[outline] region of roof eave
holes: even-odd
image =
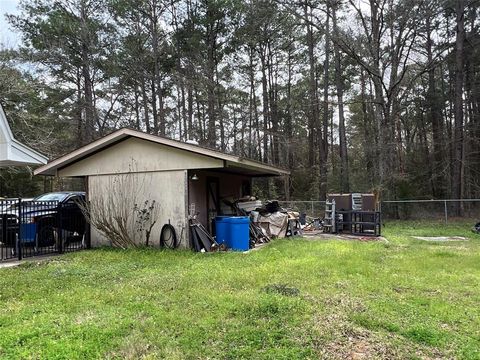
[[[17,139],[12,138],[11,140],[11,144],[15,149],[21,153],[22,153],[22,157],[23,157],[27,160],[24,162],[33,165],[39,165],[43,164],[43,165],[47,164],[48,160],[48,157],[38,152],[23,144],[16,140]]]
[[[34,175],[56,175],[58,169],[69,165],[70,164],[99,150],[104,146],[122,139],[129,136],[121,129],[102,138],[94,141],[79,148],[67,154],[55,159],[49,163],[36,169],[34,172]]]
[[[70,153],[58,158],[47,164],[38,168],[34,172],[35,175],[56,175],[58,170],[67,166],[98,151],[101,151],[104,147],[113,143],[118,142],[130,137],[134,137],[145,140],[191,152],[223,160],[241,167],[252,167],[260,171],[264,171],[268,176],[275,175],[273,176],[290,175],[289,171],[266,164],[247,159],[242,158],[232,155],[221,153],[221,152],[174,140],[153,135],[126,128],[123,128],[93,142],[75,150]]]

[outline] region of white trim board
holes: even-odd
[[[21,143],[15,139],[9,125],[5,114],[1,105],[0,106],[0,167],[32,165],[42,165],[47,163],[48,159],[47,157]]]

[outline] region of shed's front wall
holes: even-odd
[[[182,170],[175,171],[147,172],[124,174],[88,176],[88,197],[92,205],[101,206],[104,200],[115,204],[115,209],[110,211],[111,215],[117,214],[123,207],[133,212],[134,203],[143,204],[147,200],[154,200],[160,206],[156,224],[151,231],[150,244],[155,246],[159,245],[161,227],[169,221],[174,227],[182,247],[187,247],[188,242],[187,237],[188,228],[185,198],[186,198],[186,171]],[[91,243],[93,247],[105,245],[110,245],[110,241],[104,237],[92,226],[91,231]],[[144,242],[144,238],[136,240]],[[131,223],[132,229],[135,224]]]
[[[95,175],[101,175],[136,172],[148,172],[168,170],[203,169],[204,168],[222,168],[224,164],[222,160],[216,159],[206,156],[148,141],[136,138],[130,138],[114,145],[75,163],[63,169],[58,169],[58,175],[62,177],[69,177]]]

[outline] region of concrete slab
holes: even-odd
[[[16,260],[12,259],[12,260],[1,261],[0,264],[0,269],[16,267],[24,263],[31,262],[37,262],[46,261],[60,256],[63,254],[48,254],[50,255],[45,255],[32,257],[21,260]]]
[[[435,242],[441,242],[460,241],[468,241],[469,239],[465,237],[459,236],[413,236],[411,237],[419,240]]]
[[[334,234],[324,233],[320,231],[310,231],[308,232],[304,232],[302,237],[309,240],[341,240],[360,241],[367,242],[378,241],[382,241],[386,242],[388,240],[381,236],[376,237],[372,236],[361,236],[346,234]]]

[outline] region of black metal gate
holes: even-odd
[[[74,202],[42,201],[37,201],[22,199],[0,200],[0,261],[12,259],[20,259],[27,257],[80,250],[89,247],[89,230],[84,216],[78,204]]]

